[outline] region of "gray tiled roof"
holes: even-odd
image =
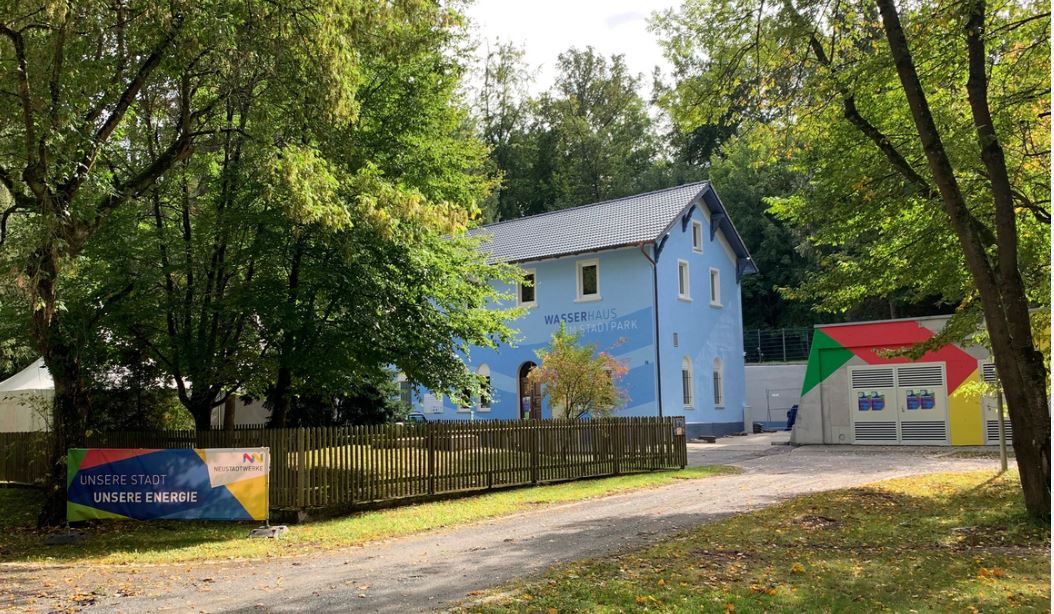
[[[591,251],[654,240],[708,183],[698,182],[676,187],[502,222],[482,227],[473,232],[483,232],[491,236],[491,241],[483,247],[497,259],[513,262]]]
[[[472,234],[485,233],[492,238],[482,247],[496,259],[511,262],[519,262],[627,246],[657,240],[683,211],[698,197],[711,190],[708,182],[704,181],[651,192],[502,222],[474,229]],[[729,220],[725,229],[726,236],[739,256],[749,260],[749,254]],[[724,213],[724,208],[714,194],[709,206],[712,211],[715,205]]]

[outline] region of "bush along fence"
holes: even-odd
[[[592,420],[440,422],[365,426],[219,431],[164,431],[95,433],[89,436],[89,448],[212,448],[269,447],[271,452],[270,499],[272,510],[338,509],[397,499],[426,497],[453,493],[685,467],[687,456],[683,427],[672,418],[611,418]],[[43,479],[47,469],[47,433],[0,433],[0,482],[34,483]]]

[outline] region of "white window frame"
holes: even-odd
[[[685,409],[695,409],[694,373],[691,358],[685,355],[682,360],[681,369],[681,380],[682,404]],[[688,384],[685,388],[685,372],[688,375],[687,380]]]
[[[525,286],[521,283],[517,283],[516,295],[517,301],[517,305],[521,307],[531,308],[536,306],[537,304],[538,277],[535,269],[531,268],[532,269],[522,269],[523,276],[532,275],[532,289],[534,294],[533,298],[534,300],[527,302],[522,300],[522,291]]]
[[[409,406],[412,411],[414,407],[413,403],[414,391],[412,382],[410,382],[404,373],[398,372],[396,375],[396,381],[399,391],[399,400]],[[409,401],[407,401],[403,398],[404,384],[409,384]]]
[[[450,396],[452,403],[454,404],[456,413],[470,413],[473,409],[474,399],[470,397],[460,402],[458,399],[453,396]]]
[[[696,253],[703,253],[703,231],[701,222],[697,220],[692,220],[692,251]]]
[[[443,414],[444,410],[443,395],[432,393],[427,393],[422,396],[422,413],[435,414]]]
[[[714,307],[722,307],[721,298],[720,273],[720,269],[714,267],[710,267],[709,271],[710,293],[710,305]]]
[[[477,375],[481,378],[486,378],[487,387],[487,393],[489,401],[488,405],[484,406],[482,394],[480,396],[477,404],[479,412],[490,412],[492,409],[494,400],[493,381],[491,377],[491,372],[487,364],[481,364],[476,371]]]
[[[716,385],[714,388],[714,408],[725,408],[724,384],[723,363],[719,357],[715,357],[713,363],[712,382],[716,380]]]
[[[677,263],[678,299],[686,301],[691,301],[691,283],[689,262],[678,258]],[[683,288],[682,285],[682,268],[683,270]]]
[[[599,259],[594,258],[592,259],[580,260],[576,262],[576,285],[577,295],[574,302],[587,302],[601,300],[600,275]],[[588,266],[596,266],[596,294],[588,295],[583,295],[583,269]]]

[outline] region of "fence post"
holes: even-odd
[[[304,438],[306,429],[302,428],[296,428],[296,477],[295,481],[296,489],[296,503],[298,510],[303,510],[305,506],[304,498],[305,494],[304,483],[304,476],[306,465],[304,456],[305,454],[305,443]]]
[[[610,424],[611,435],[610,439],[613,450],[613,475],[619,475],[621,472],[621,464],[622,444],[620,435],[621,431],[621,423],[613,420]]]
[[[436,491],[436,461],[435,457],[436,451],[436,440],[435,433],[438,423],[432,423],[425,426],[428,430],[426,439],[428,447],[427,454],[428,495],[434,495]]]
[[[531,443],[530,458],[531,484],[537,484],[539,476],[539,466],[540,442],[541,430],[539,421],[531,421],[527,427]]]

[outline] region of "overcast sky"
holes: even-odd
[[[590,45],[605,55],[623,54],[631,71],[643,75],[643,95],[649,94],[653,67],[660,66],[668,74],[669,68],[654,37],[647,29],[647,19],[655,11],[678,6],[680,2],[672,0],[476,0],[468,9],[468,15],[475,27],[481,43],[479,54],[485,55],[487,40],[492,44],[496,38],[515,43],[525,49],[525,61],[535,72],[532,94],[546,89],[552,84],[558,54],[573,46],[583,48]]]

